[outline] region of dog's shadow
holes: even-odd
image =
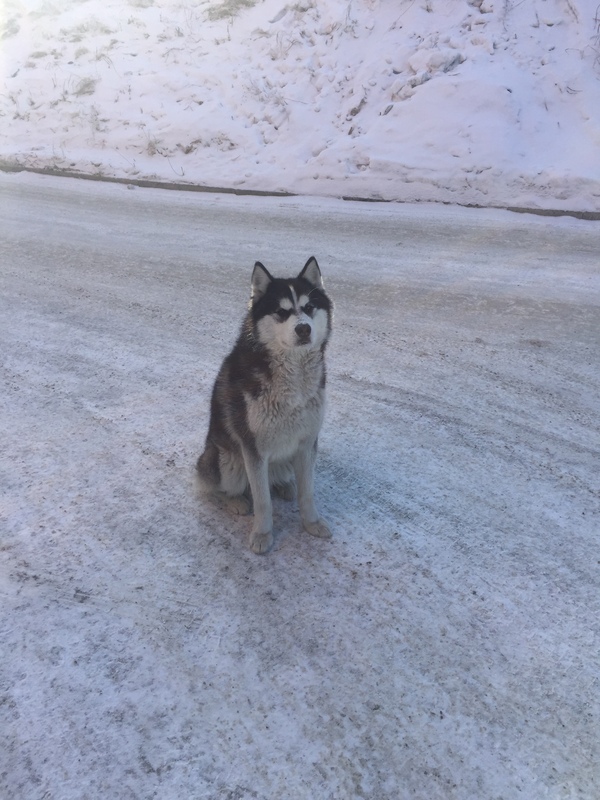
[[[337,538],[359,537],[362,532],[375,524],[380,528],[397,530],[415,516],[407,501],[406,489],[401,480],[395,480],[393,474],[381,475],[378,466],[359,458],[350,459],[328,450],[319,453],[315,473],[315,500],[319,512],[332,529],[334,546]],[[228,542],[227,549],[235,542],[247,549],[253,522],[252,503],[247,514],[237,514],[197,488],[197,497],[202,509],[202,522],[212,542],[217,535]],[[286,549],[299,536],[317,544],[320,539],[311,536],[304,530],[300,516],[296,492],[293,486],[293,492],[271,490],[273,513],[274,550]]]

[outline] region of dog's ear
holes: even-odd
[[[252,303],[256,303],[265,293],[269,284],[273,279],[273,278],[261,262],[257,261],[254,266],[251,284],[251,299]]]
[[[304,267],[298,276],[298,278],[303,278],[309,281],[313,285],[319,289],[324,290],[321,272],[317,262],[316,258],[313,256],[309,258]]]

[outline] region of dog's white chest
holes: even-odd
[[[324,408],[324,391],[322,387],[323,365],[321,361],[313,362],[292,362],[278,365],[274,370],[270,381],[265,382],[258,397],[246,397],[249,427],[255,438],[257,448],[260,453],[275,461],[288,459],[295,453],[303,440],[313,438],[317,435],[322,423]]]

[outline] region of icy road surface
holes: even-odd
[[[542,219],[496,211],[172,193],[22,175],[1,175],[0,180],[2,517],[0,547],[0,797],[12,800],[410,800],[594,800],[600,796],[600,261],[600,225],[568,219]],[[329,405],[318,464],[317,496],[335,537],[328,543],[302,533],[294,504],[275,503],[276,546],[267,557],[253,556],[244,544],[250,522],[203,505],[193,493],[192,466],[203,444],[212,378],[238,331],[256,258],[277,274],[294,272],[316,254],[337,308],[329,356]]]

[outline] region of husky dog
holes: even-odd
[[[331,303],[324,290],[320,269],[315,258],[311,257],[297,277],[288,279],[274,278],[260,262],[256,262],[252,275],[250,304],[237,342],[221,366],[212,393],[210,422],[204,451],[196,465],[201,487],[237,514],[250,513],[250,492],[254,510],[254,522],[249,541],[251,551],[265,554],[273,545],[271,488],[286,500],[294,497],[294,477],[303,527],[312,535],[323,538],[331,537],[330,529],[316,510],[313,497],[313,476],[318,436],[324,413],[326,375],[324,353],[331,330]]]

